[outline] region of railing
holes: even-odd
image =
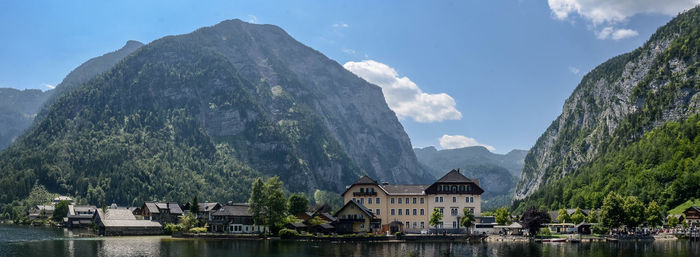
[[[364,222],[365,220],[366,219],[358,218],[339,218],[338,221],[341,222]]]
[[[377,194],[377,192],[353,192],[353,196],[376,196]]]

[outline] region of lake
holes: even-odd
[[[325,243],[294,242],[274,240],[244,241],[189,239],[173,239],[169,237],[124,237],[90,238],[71,238],[69,233],[61,229],[0,225],[0,257],[11,256],[75,256],[79,257],[94,256],[114,257],[121,256],[259,256],[264,257],[281,256],[290,257],[313,256],[370,256],[374,257],[403,256],[513,256],[521,257],[536,256],[571,256],[575,257],[592,256],[600,257],[609,256],[640,256],[644,257],[679,256],[700,256],[700,241],[674,241],[605,243],[581,243],[577,244],[563,243],[423,243]]]

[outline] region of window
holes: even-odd
[[[455,203],[456,201],[456,197],[452,197],[452,202]]]
[[[372,204],[372,200],[374,200],[372,198],[368,198],[368,204]]]
[[[407,216],[410,215],[410,209],[405,209],[405,212]]]
[[[399,197],[398,200],[398,204],[402,204],[402,198]]]
[[[357,201],[356,198],[352,198],[353,201]]]
[[[420,222],[421,228],[425,228],[425,223],[422,221]]]
[[[413,209],[413,214],[414,216],[417,215],[417,209]]]
[[[458,222],[454,221],[453,220],[452,225],[453,228],[457,228],[457,223]]]
[[[466,196],[468,197],[465,197],[466,203],[469,203],[470,201],[470,197]]]
[[[360,226],[360,228],[364,228],[364,224],[363,222]]]
[[[425,209],[420,209],[420,215],[423,215],[421,216],[425,215],[424,210]]]
[[[413,204],[416,204],[417,203],[417,199],[415,196],[412,201]]]
[[[438,211],[442,214],[444,214],[444,208],[438,208]]]
[[[408,204],[410,203],[409,199],[407,196],[405,199],[405,203]]]
[[[424,204],[424,199],[422,196],[420,199],[420,204]]]
[[[460,187],[459,191],[463,191],[461,192],[465,191],[465,186],[464,185],[460,185]]]
[[[364,206],[364,198],[360,198],[360,204],[363,204]]]
[[[405,224],[406,228],[410,228],[410,222],[406,221]]]
[[[376,209],[376,215],[380,215],[380,209]]]
[[[395,199],[393,197],[391,198],[390,199],[391,204],[394,204],[395,203]]]
[[[471,191],[470,192],[472,191],[471,186],[472,185],[467,185],[467,191]]]
[[[437,191],[440,192],[442,191],[442,186],[440,185],[437,186]]]
[[[360,188],[360,192],[363,193],[365,192],[364,188]]]
[[[435,197],[435,201],[436,203],[439,202],[439,197]]]
[[[453,192],[457,191],[457,186],[455,185],[452,186],[452,190]]]
[[[376,204],[380,204],[380,198],[376,198],[375,202]]]
[[[451,209],[451,215],[453,216],[457,216],[458,212],[458,208],[454,207],[452,208]]]
[[[439,197],[440,202],[443,202],[444,198],[443,200],[443,197]]]
[[[390,211],[390,215],[393,215],[391,216],[395,215],[395,209],[391,209]]]
[[[402,214],[402,209],[398,209],[398,215],[401,216]]]
[[[470,197],[470,202],[474,203],[472,202],[474,202],[474,197]]]
[[[417,228],[417,222],[414,221],[413,224],[413,228]]]

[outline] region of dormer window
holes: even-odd
[[[365,189],[364,191],[364,188],[360,188],[360,192],[363,193],[364,193]]]
[[[452,190],[453,192],[457,191],[457,186],[455,185],[452,186]]]
[[[460,189],[458,190],[462,191],[465,191],[465,186],[464,185],[460,185]]]

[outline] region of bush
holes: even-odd
[[[204,227],[194,227],[189,230],[190,233],[203,233],[207,232],[207,229]]]
[[[280,230],[279,233],[280,238],[284,239],[288,239],[290,238],[299,236],[299,234],[297,231],[290,229],[285,228]]]
[[[551,232],[549,228],[542,228],[538,234],[538,236],[543,236],[547,237],[551,236]]]
[[[164,227],[164,230],[165,234],[171,235],[172,234],[175,232],[179,232],[183,231],[183,227],[182,226],[178,224],[166,223]]]

